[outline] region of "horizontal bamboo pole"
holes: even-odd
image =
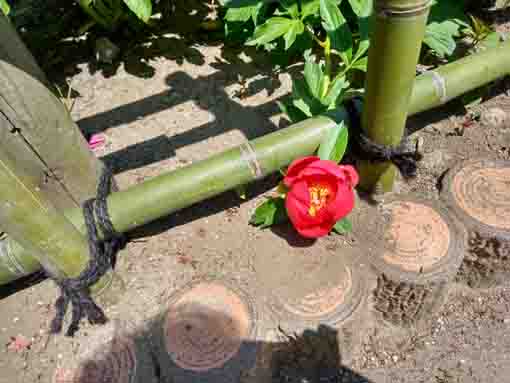
[[[510,38],[495,48],[494,47],[466,57],[423,74],[416,79],[409,107],[409,115],[416,114],[437,107],[470,91],[478,88],[496,80],[506,75],[510,74]]]
[[[203,200],[270,174],[287,165],[295,158],[313,153],[319,145],[324,134],[338,122],[347,118],[343,109],[330,115],[330,117],[320,116],[301,122],[290,127],[259,138],[233,149],[215,155],[204,161],[161,175],[132,187],[127,190],[114,193],[109,196],[107,201],[112,222],[117,232],[125,232]],[[38,270],[31,268],[35,265],[30,261],[31,255],[12,240],[8,238],[9,256],[0,256],[0,260],[16,258],[16,264],[24,267],[24,274]],[[65,212],[66,217],[80,232],[85,233],[84,219],[80,209],[72,209]],[[4,284],[20,276],[10,272],[13,267],[10,261],[10,267],[0,268],[0,284]]]
[[[184,168],[154,178],[124,191],[116,192],[109,196],[108,203],[114,225],[118,231],[124,232],[175,211],[253,180],[252,170],[246,161],[242,159],[240,148],[235,148]],[[252,146],[260,162],[262,175],[269,174],[290,163],[294,158],[312,154],[317,147],[326,131],[333,126],[333,121],[325,117],[316,117],[252,141]],[[437,70],[444,77],[449,98],[453,98],[510,73],[510,40],[495,48],[482,52],[447,65]],[[40,269],[40,264],[31,254],[10,238],[0,238],[0,286]],[[429,72],[417,78],[410,104],[410,115],[441,105],[441,100],[437,94]],[[79,209],[73,209],[65,212],[70,221],[84,233],[83,218]],[[462,62],[474,71],[481,65],[485,68],[483,79],[467,81],[470,77],[464,69]],[[345,119],[344,111],[340,108],[335,119]],[[452,70],[456,66],[460,70]]]

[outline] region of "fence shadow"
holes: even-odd
[[[66,365],[65,369],[57,370],[57,376],[74,377],[73,383],[91,383],[94,378],[109,376],[112,382],[121,382],[124,377],[130,376],[132,383],[170,382],[183,383],[194,382],[299,383],[305,382],[316,383],[372,383],[371,381],[342,364],[342,350],[340,346],[338,330],[325,325],[294,334],[281,333],[281,339],[277,341],[259,341],[252,338],[260,330],[257,323],[252,323],[249,330],[245,321],[231,313],[196,303],[182,302],[149,319],[137,328],[127,328],[124,322],[112,322],[106,334],[102,329],[95,335],[89,336],[81,346],[86,352]],[[58,380],[54,383],[61,383],[66,380]]]

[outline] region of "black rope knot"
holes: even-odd
[[[97,197],[84,202],[82,207],[87,233],[87,237],[89,246],[90,258],[86,268],[75,278],[62,279],[50,276],[60,288],[61,294],[55,303],[56,313],[52,321],[50,331],[55,334],[61,332],[64,318],[70,302],[72,306],[72,314],[71,321],[65,336],[72,336],[78,331],[81,320],[86,317],[91,324],[103,324],[107,322],[107,318],[103,311],[95,302],[91,296],[89,288],[97,282],[114,266],[116,253],[126,244],[123,236],[115,231],[108,213],[107,202],[107,196],[112,190],[117,191],[116,185],[112,185],[113,177],[111,172],[105,165],[98,184]],[[99,227],[104,239],[100,239],[98,232]]]
[[[353,98],[344,103],[349,117],[352,132],[355,139],[355,144],[358,154],[361,159],[376,162],[392,162],[399,170],[404,179],[415,178],[417,170],[417,162],[422,159],[422,155],[415,150],[409,150],[407,143],[407,139],[405,136],[399,146],[394,147],[385,145],[374,142],[364,133],[361,124],[360,112],[356,103],[360,102],[359,98]]]

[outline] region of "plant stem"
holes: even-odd
[[[332,67],[331,60],[331,44],[329,36],[328,36],[325,43],[324,50],[325,62],[324,83],[323,92],[322,97],[325,97],[329,89],[330,84],[331,80],[331,71]]]
[[[326,43],[327,42],[323,42],[315,35],[314,31],[309,27],[311,26],[306,26],[306,30],[309,32],[313,39],[320,47],[324,48]]]

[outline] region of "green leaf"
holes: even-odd
[[[358,22],[360,34],[360,39],[364,40],[368,39],[369,31],[369,18],[372,12],[373,6],[373,0],[349,0],[351,7],[358,18]]]
[[[268,6],[268,4],[264,2],[261,2],[255,6],[255,8],[252,13],[252,20],[255,26],[256,26],[260,25],[263,20],[264,13]]]
[[[334,225],[333,230],[334,231],[339,234],[345,234],[352,231],[352,224],[348,218],[343,218]]]
[[[331,48],[337,51],[341,56],[343,61],[347,64],[352,60],[352,34],[347,23],[340,10],[335,0],[320,0],[320,12],[323,22],[322,24],[331,40]]]
[[[285,34],[291,28],[294,23],[294,20],[288,18],[282,17],[272,17],[263,24],[256,28],[252,38],[245,44],[250,45],[262,45],[270,42]]]
[[[304,70],[304,77],[309,90],[311,95],[320,101],[323,93],[324,79],[324,74],[320,64],[316,63],[314,57],[309,55],[305,55],[306,59]]]
[[[306,115],[308,117],[313,117],[313,114],[311,110],[310,105],[306,103],[303,99],[299,98],[301,99],[294,99],[293,101],[293,105]]]
[[[289,30],[285,33],[284,37],[285,43],[285,50],[287,50],[293,45],[295,41],[297,36],[304,32],[304,25],[301,20],[297,19],[298,20],[293,20],[293,23]]]
[[[123,0],[127,6],[138,18],[144,22],[148,22],[152,14],[152,5],[151,0]]]
[[[330,160],[339,163],[343,157],[345,153],[347,147],[348,139],[348,130],[345,125],[343,121],[334,127],[336,128],[331,129],[328,133],[324,138],[321,143],[318,150],[318,156],[323,160]]]
[[[271,198],[267,200],[257,207],[252,216],[250,220],[250,224],[264,228],[269,227],[273,225],[285,222],[287,220],[287,216],[285,206],[285,199],[277,197],[279,198]]]
[[[310,16],[315,15],[319,12],[320,4],[320,0],[311,0],[313,1],[308,1],[303,3],[302,5],[301,14],[301,18],[304,19]]]
[[[254,6],[249,6],[238,8],[228,8],[225,15],[225,20],[231,22],[245,22],[252,18],[253,13],[257,11],[258,5],[252,5]]]
[[[5,14],[3,15],[8,16],[10,12],[10,7],[6,0],[0,0],[0,10]]]
[[[338,75],[333,81],[330,85],[328,92],[321,102],[330,109],[336,107],[339,99],[342,94],[343,90],[347,89],[350,85],[347,80],[345,75]]]
[[[438,57],[444,57],[452,55],[456,47],[456,43],[455,38],[460,36],[460,27],[470,28],[467,17],[462,8],[462,2],[442,0],[437,2],[432,6],[429,18],[429,22],[427,26],[424,40],[424,44],[433,50]]]
[[[299,13],[298,2],[297,0],[280,0],[280,1],[282,5],[285,9],[288,14],[293,18],[296,19],[299,17]]]
[[[423,43],[433,50],[439,57],[443,57],[452,55],[456,47],[456,43],[454,37],[459,35],[459,26],[453,22],[447,23],[432,23],[427,26]]]
[[[292,123],[296,123],[305,120],[307,117],[301,110],[296,107],[290,102],[277,101],[277,104],[281,111],[281,112],[285,114]]]
[[[351,69],[357,69],[362,71],[365,72],[367,71],[368,57],[365,56],[359,60],[356,61],[351,67]]]
[[[317,115],[323,112],[325,108],[324,107],[319,100],[312,95],[305,81],[301,79],[293,79],[293,105],[299,109],[309,117]]]
[[[351,7],[358,18],[357,20],[360,36],[360,40],[359,44],[354,60],[359,59],[362,55],[366,53],[368,49],[370,44],[369,37],[370,17],[372,12],[373,6],[373,0],[349,0]]]

